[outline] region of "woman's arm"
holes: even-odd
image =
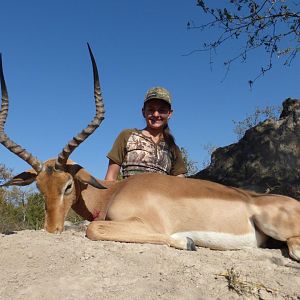
[[[120,166],[110,159],[107,171],[105,178],[105,180],[112,181],[116,181],[119,174],[121,168]]]

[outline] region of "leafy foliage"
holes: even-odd
[[[37,230],[43,228],[44,222],[44,200],[43,196],[39,193],[34,193],[28,197],[26,205],[24,208],[25,214],[24,227],[27,229],[33,229]]]
[[[1,188],[0,205],[0,232],[10,232],[18,230],[31,229],[42,229],[44,222],[44,201],[42,195],[38,193],[31,194],[25,195],[27,196],[24,205],[16,199],[13,204],[6,196]],[[18,202],[20,204],[15,204]]]
[[[44,203],[42,195],[38,193],[33,193],[19,187],[14,186],[10,188],[0,188],[0,232],[8,232],[16,230],[29,229],[38,229],[43,226],[44,218]],[[11,170],[7,168],[4,164],[0,164],[0,181],[1,183],[9,179],[13,176]]]
[[[191,160],[189,157],[188,151],[183,147],[180,148],[183,159],[187,169],[187,173],[186,176],[190,176],[193,175],[198,172],[197,162]]]
[[[188,29],[193,29],[208,30],[213,28],[219,33],[216,39],[208,42],[204,43],[202,48],[191,52],[202,51],[209,51],[213,53],[223,44],[237,39],[242,41],[243,45],[242,49],[239,49],[238,53],[227,60],[224,63],[228,71],[232,63],[237,60],[246,61],[249,52],[262,48],[265,50],[267,61],[260,71],[256,78],[248,81],[250,85],[267,71],[271,69],[274,59],[284,57],[284,65],[289,66],[299,53],[300,49],[300,13],[299,9],[300,5],[300,1],[268,0],[261,1],[247,0],[234,0],[222,1],[226,3],[221,7],[221,1],[217,1],[217,9],[207,5],[207,1],[197,0],[197,4],[202,10],[206,14],[211,18],[210,22],[199,26],[195,25],[192,21],[187,24]]]
[[[10,169],[6,168],[6,166],[4,164],[0,163],[0,184],[12,177],[12,171]]]

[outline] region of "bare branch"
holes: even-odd
[[[239,53],[228,58],[224,63],[226,67],[226,77],[232,63],[240,59],[245,63],[248,53],[261,48],[265,50],[267,63],[263,65],[255,78],[249,81],[253,84],[254,82],[272,68],[274,59],[285,58],[283,65],[290,66],[292,62],[297,56],[300,50],[300,13],[299,9],[300,5],[300,1],[287,2],[282,0],[266,0],[262,2],[253,0],[228,0],[228,3],[222,8],[219,7],[215,8],[209,6],[202,0],[198,0],[197,4],[202,10],[206,14],[212,19],[205,24],[195,25],[195,21],[188,21],[187,30],[200,30],[201,32],[205,30],[216,30],[218,34],[217,38],[204,43],[201,48],[190,51],[186,55],[191,55],[197,52],[214,51],[214,52],[228,41],[237,40],[243,41],[244,45],[239,51]]]

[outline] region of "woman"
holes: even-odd
[[[180,151],[178,147],[175,143],[174,138],[170,133],[168,122],[172,114],[171,103],[171,95],[167,90],[161,87],[155,87],[148,90],[145,97],[142,112],[146,122],[146,126],[143,130],[133,129],[128,129],[121,132],[117,138],[111,150],[108,154],[109,164],[105,179],[111,181],[116,180],[119,174],[121,167],[123,179],[132,175],[145,172],[154,172],[183,177],[187,171]]]

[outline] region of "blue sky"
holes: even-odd
[[[192,160],[197,161],[201,170],[202,163],[210,159],[204,145],[224,146],[236,142],[237,138],[233,131],[234,125],[232,121],[242,120],[258,106],[279,105],[288,97],[299,98],[299,59],[295,60],[292,67],[283,67],[279,60],[271,71],[255,83],[254,89],[250,91],[247,81],[256,76],[264,57],[262,51],[249,56],[247,63],[235,63],[226,79],[222,82],[225,72],[223,62],[230,54],[235,45],[230,44],[220,49],[214,59],[212,70],[209,64],[209,53],[201,53],[185,56],[183,55],[200,47],[212,34],[186,29],[187,22],[191,20],[201,25],[206,19],[194,0],[151,0],[114,1],[102,0],[27,1],[0,0],[1,17],[0,22],[1,33],[0,46],[10,101],[9,113],[6,125],[6,132],[12,140],[20,144],[41,160],[57,156],[68,141],[91,121],[94,115],[94,106],[92,72],[86,42],[91,44],[98,66],[106,110],[106,117],[100,128],[72,153],[71,158],[83,166],[97,177],[104,178],[107,166],[107,154],[119,132],[126,128],[144,128],[144,122],[141,112],[144,95],[148,88],[159,85],[168,88],[173,95],[174,113],[170,125],[178,145],[186,148]],[[29,165],[0,145],[0,161],[17,173],[29,168]]]

